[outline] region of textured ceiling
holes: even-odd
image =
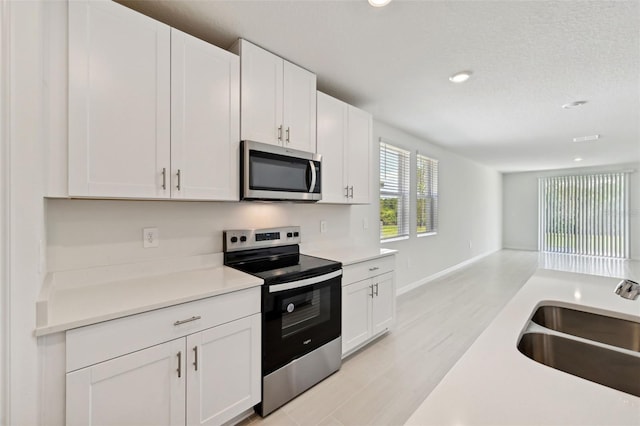
[[[226,49],[240,36],[318,74],[318,89],[371,112],[375,119],[503,172],[617,164],[640,161],[640,1],[424,1],[394,0],[385,8],[371,8],[365,0],[230,1],[128,0],[123,4]],[[468,69],[474,72],[469,82],[456,85],[448,81],[449,74]],[[601,134],[598,142],[573,143],[573,137]],[[587,99],[587,105],[572,109],[561,109],[562,104]],[[572,160],[578,156],[584,159],[579,164]]]

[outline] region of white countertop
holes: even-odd
[[[395,254],[397,250],[374,247],[348,246],[339,246],[341,247],[303,250],[303,253],[308,255],[327,259],[341,262],[344,266]]]
[[[220,255],[208,255],[186,259],[144,263],[136,265],[122,265],[102,267],[76,271],[66,271],[49,274],[37,305],[37,325],[35,335],[40,336],[165,307],[262,285],[262,279],[222,265]]]
[[[167,259],[143,262],[135,264],[106,266],[80,270],[55,272],[48,274],[36,306],[37,317],[35,335],[41,336],[178,304],[262,285],[262,279],[222,265],[222,253],[178,259]],[[394,254],[395,250],[383,249],[376,247],[343,247],[337,249],[327,248],[304,253],[314,256],[339,261],[347,265]]]
[[[640,425],[640,398],[574,376],[533,361],[519,352],[516,345],[536,306],[549,303],[600,313],[640,321],[640,299],[631,302],[616,295],[613,291],[620,279],[546,270],[538,270],[466,352],[405,424],[410,425],[604,425]],[[640,381],[639,377],[628,379]]]

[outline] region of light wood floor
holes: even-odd
[[[310,425],[402,425],[468,348],[535,271],[539,264],[545,268],[595,273],[606,276],[612,267],[604,264],[602,273],[580,270],[594,265],[589,259],[576,262],[559,255],[540,255],[536,252],[502,250],[468,266],[398,297],[397,304],[397,323],[393,331],[346,359],[338,372],[263,419],[254,414],[241,425],[305,426]]]

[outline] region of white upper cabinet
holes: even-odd
[[[283,61],[284,71],[284,84],[283,125],[285,146],[310,152],[316,152],[316,75],[287,61]]]
[[[233,54],[173,28],[171,35],[171,198],[208,200],[238,200],[239,128],[239,58]]]
[[[348,134],[346,150],[346,169],[348,184],[350,203],[361,204],[370,204],[371,166],[372,124],[372,118],[370,114],[364,111],[349,105],[348,108]]]
[[[370,197],[371,173],[370,175],[372,118],[370,114],[318,91],[317,113],[317,152],[322,155],[323,166],[322,173],[322,189],[323,197],[321,202],[329,203],[366,204],[370,203]]]
[[[238,200],[239,154],[239,59],[236,55],[174,29],[112,1],[69,1],[69,195],[80,197],[145,198],[165,198],[203,200]]]
[[[284,146],[315,153],[316,143],[316,75],[297,66],[241,38],[231,49],[241,57],[241,139],[250,140]]]
[[[241,56],[241,139],[273,144],[280,144],[282,139],[283,107],[283,68],[282,59],[244,40],[239,40],[237,45]]]
[[[346,169],[345,150],[347,135],[348,109],[345,103],[318,91],[317,96],[317,152],[322,155],[322,169],[321,174],[322,202],[333,203],[347,203],[347,178],[345,174]]]
[[[167,182],[170,164],[170,30],[168,26],[111,1],[70,1],[69,9],[69,196],[156,198],[168,198],[170,194]]]

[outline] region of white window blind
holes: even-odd
[[[410,152],[380,140],[380,233],[381,239],[397,238],[409,235],[409,165]]]
[[[417,154],[416,183],[417,181],[416,194],[416,209],[417,213],[416,218],[418,235],[437,233],[438,227],[438,161],[422,155]]]
[[[619,258],[627,258],[629,254],[628,183],[628,175],[624,173],[609,173],[605,174],[540,178],[539,183],[539,245],[541,251]]]

